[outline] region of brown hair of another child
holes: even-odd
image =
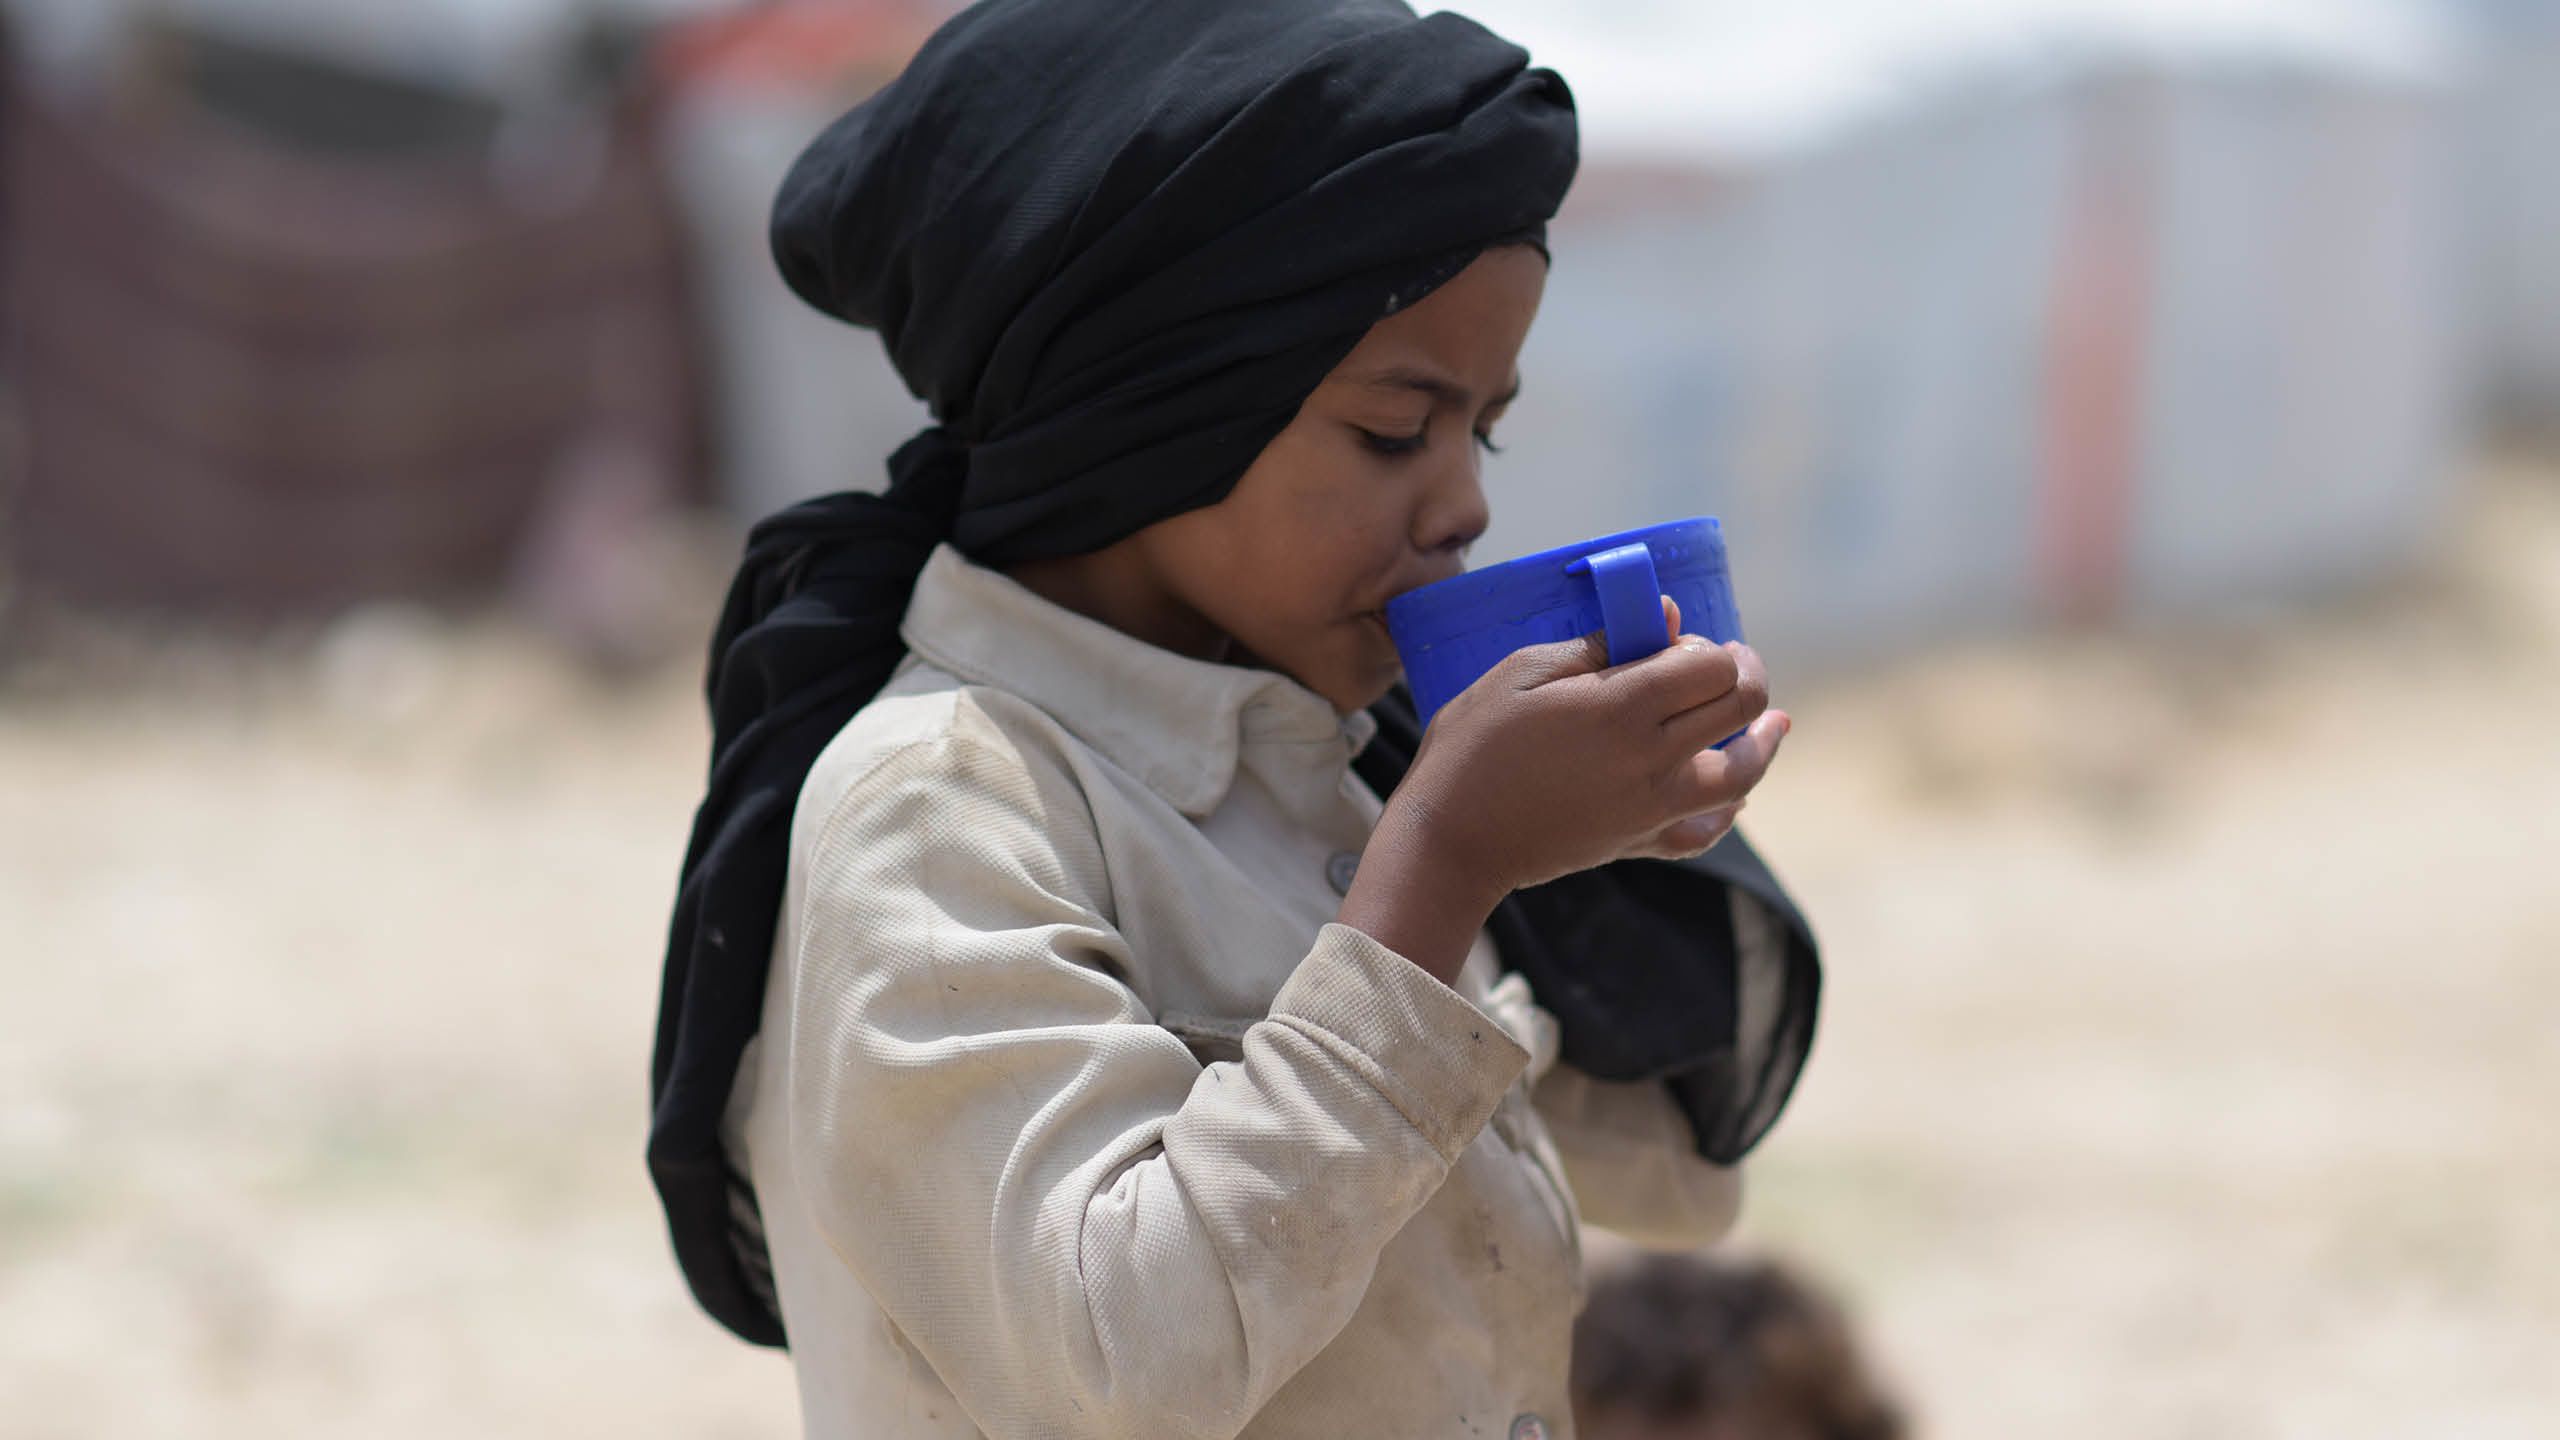
[[[1909,1432],[1900,1408],[1877,1385],[1839,1304],[1812,1283],[1771,1260],[1651,1255],[1594,1276],[1588,1305],[1577,1323],[1573,1349],[1572,1401],[1583,1440],[1903,1440]]]

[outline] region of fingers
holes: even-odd
[[[1704,853],[1731,832],[1746,801],[1736,803],[1676,821],[1658,832],[1647,853],[1656,858],[1682,859]]]
[[[1729,649],[1737,665],[1733,686],[1704,704],[1679,712],[1662,723],[1668,742],[1683,753],[1692,754],[1745,728],[1768,709],[1769,691],[1766,669],[1756,650],[1737,644]]]
[[[1508,670],[1516,688],[1528,689],[1573,676],[1596,674],[1609,669],[1606,631],[1595,631],[1573,639],[1522,647],[1506,658],[1498,668]]]
[[[1742,674],[1741,647],[1720,646],[1701,637],[1686,636],[1657,654],[1605,673],[1599,678],[1609,686],[1614,702],[1626,705],[1633,714],[1658,726],[1674,716],[1715,701],[1732,691]]]
[[[1721,703],[1725,710],[1688,719],[1675,736],[1694,750],[1742,727],[1767,707],[1766,673],[1755,651],[1737,642],[1724,645],[1678,633],[1681,614],[1676,601],[1665,595],[1662,600],[1667,632],[1676,638],[1661,651],[1617,667],[1609,665],[1607,634],[1599,630],[1570,640],[1524,647],[1502,662],[1512,688],[1525,690],[1580,676],[1600,676],[1608,685],[1608,704],[1624,706],[1635,719],[1666,726],[1690,712]],[[1724,728],[1690,742],[1689,733],[1726,721]]]
[[[1766,711],[1723,750],[1707,749],[1696,754],[1674,769],[1667,783],[1667,800],[1675,813],[1685,815],[1702,813],[1741,801],[1762,779],[1792,723],[1784,711]]]

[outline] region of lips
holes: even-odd
[[[1430,572],[1394,586],[1376,608],[1361,612],[1358,618],[1374,622],[1382,634],[1392,637],[1386,626],[1385,615],[1386,605],[1402,595],[1464,572],[1464,564],[1453,563],[1445,565],[1433,565]]]
[[[1429,564],[1423,572],[1400,582],[1391,589],[1378,608],[1381,615],[1387,603],[1408,593],[1466,573],[1464,562],[1449,556],[1438,563]]]

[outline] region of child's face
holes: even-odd
[[[1396,682],[1401,667],[1380,613],[1389,598],[1462,571],[1465,549],[1487,526],[1480,446],[1518,387],[1517,356],[1542,296],[1547,262],[1533,247],[1513,244],[1490,251],[1422,301],[1379,322],[1306,401],[1220,504],[1168,519],[1130,538],[1135,557],[1169,599],[1252,659],[1288,674],[1347,713],[1375,702]]]

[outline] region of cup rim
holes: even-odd
[[[1594,553],[1642,542],[1653,551],[1657,568],[1666,571],[1722,570],[1725,565],[1720,520],[1713,516],[1696,516],[1629,529],[1501,561],[1405,593],[1387,602],[1386,618],[1399,643],[1431,643],[1473,630],[1512,623],[1525,616],[1580,602],[1587,582],[1567,572],[1571,563]],[[1504,612],[1495,616],[1482,613],[1489,592],[1504,594]]]

